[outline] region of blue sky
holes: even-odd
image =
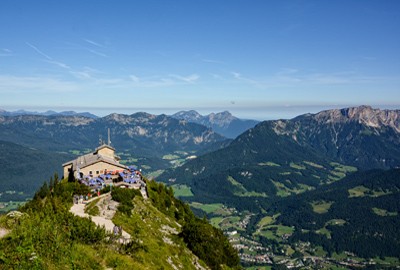
[[[297,1],[210,1],[103,1],[42,1],[2,0],[0,10],[0,108],[8,110],[24,109],[40,111],[51,110],[90,111],[99,115],[115,112],[130,114],[139,111],[170,114],[180,110],[194,109],[206,113],[228,110],[240,117],[261,119],[289,118],[299,114],[327,109],[365,104],[383,108],[400,108],[400,1],[375,0]]]

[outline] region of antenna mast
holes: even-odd
[[[111,146],[110,133],[110,128],[108,128],[108,145]]]

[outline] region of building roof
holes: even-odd
[[[115,148],[111,147],[111,146],[106,144],[102,144],[102,145],[97,148],[96,147],[95,153],[98,153],[96,152],[102,149],[107,148],[108,148],[114,151],[115,151]]]
[[[103,145],[99,147],[94,152],[81,156],[74,160],[69,161],[63,164],[63,167],[70,166],[72,165],[74,170],[77,170],[78,166],[81,169],[96,163],[100,162],[104,162],[124,169],[128,169],[129,168],[124,165],[119,163],[117,159],[117,157],[111,158],[111,157],[98,154],[98,150],[102,149],[106,147],[115,150],[115,149],[107,145]]]

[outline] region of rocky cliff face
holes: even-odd
[[[392,128],[398,132],[400,132],[400,110],[386,110],[374,109],[369,106],[359,106],[361,107],[356,107],[324,111],[317,114],[312,117],[320,123],[342,123],[357,122],[360,124],[370,127],[379,129],[385,127]]]

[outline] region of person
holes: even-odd
[[[119,230],[118,226],[114,225],[113,230],[113,232],[115,236],[119,234],[118,230],[119,232]]]

